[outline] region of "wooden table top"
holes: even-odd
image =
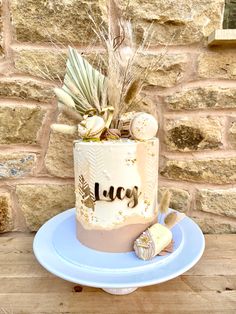
[[[49,273],[40,266],[33,255],[32,248],[33,234],[1,234],[0,241],[0,314],[31,313],[97,313],[108,314],[123,313],[196,313],[236,313],[236,235],[206,235],[206,249],[202,258],[193,268],[181,276],[164,283],[147,287],[141,288],[129,295],[121,296],[110,295],[97,288],[85,287],[62,280]]]

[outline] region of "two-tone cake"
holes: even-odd
[[[76,210],[77,236],[80,242],[89,247],[98,250],[110,252],[124,252],[133,250],[133,244],[135,239],[146,229],[156,221],[157,217],[157,196],[158,174],[158,161],[159,141],[156,137],[144,142],[134,140],[124,139],[109,141],[91,142],[75,141],[74,148],[75,183],[76,199]]]
[[[137,66],[140,60],[140,55],[146,55],[149,48],[149,35],[145,30],[145,35],[140,44],[135,43],[135,38],[130,20],[122,16],[120,6],[114,1],[109,1],[107,5],[109,18],[107,27],[97,25],[95,20],[89,15],[94,27],[95,33],[102,42],[106,48],[106,56],[99,52],[91,65],[76,49],[69,47],[65,76],[62,86],[54,89],[58,99],[58,109],[73,120],[68,125],[62,124],[52,124],[53,131],[75,135],[74,149],[75,190],[76,198],[76,228],[75,233],[79,242],[91,249],[106,252],[128,252],[133,250],[139,258],[145,260],[153,258],[157,255],[169,253],[173,250],[172,234],[170,229],[179,219],[175,213],[167,214],[170,201],[170,191],[165,191],[158,205],[157,193],[158,189],[158,167],[159,141],[157,137],[158,125],[155,114],[144,112],[139,108],[146,108],[148,112],[155,106],[147,107],[146,96],[154,104],[155,98],[149,89],[142,90],[148,82],[147,78],[153,69],[162,67],[162,58],[158,58],[149,63],[145,68]],[[164,226],[157,222],[158,210],[166,215]]]
[[[158,122],[154,116],[138,109],[144,98],[142,90],[146,82],[146,78],[153,66],[152,64],[145,69],[137,69],[136,63],[139,53],[146,49],[144,43],[138,48],[135,44],[130,21],[122,17],[116,4],[114,0],[107,5],[115,18],[108,27],[108,34],[100,34],[99,38],[103,40],[107,50],[107,58],[103,58],[102,54],[97,54],[98,62],[92,63],[101,65],[97,69],[84,58],[76,49],[69,47],[68,57],[63,87],[54,89],[59,101],[59,109],[69,116],[73,118],[74,125],[53,124],[51,128],[55,131],[70,134],[77,134],[78,139],[74,143],[74,158],[75,180],[77,236],[79,242],[90,248],[107,252],[127,252],[133,250],[134,242],[140,234],[157,221],[158,204],[157,203],[159,142],[156,136],[158,128]],[[106,67],[104,72],[104,62]]]

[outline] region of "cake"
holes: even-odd
[[[112,252],[125,252],[133,250],[133,245],[134,241],[140,234],[157,220],[157,196],[158,174],[158,162],[159,140],[155,138],[145,141],[140,141],[125,139],[120,140],[92,142],[86,142],[79,140],[74,142],[74,158],[75,180],[77,236],[80,242],[90,248],[101,251]]]
[[[91,64],[76,49],[69,47],[68,57],[63,85],[54,89],[58,99],[58,109],[72,119],[70,125],[56,124],[51,125],[53,131],[77,135],[74,144],[74,155],[77,239],[84,245],[94,250],[109,252],[128,252],[133,250],[135,241],[143,232],[157,221],[158,160],[159,148],[159,141],[157,137],[158,123],[155,116],[142,111],[145,95],[142,90],[146,83],[146,78],[157,64],[150,63],[145,69],[137,67],[138,56],[145,53],[149,45],[144,40],[140,46],[135,44],[130,21],[121,16],[119,8],[114,1],[109,1],[108,9],[114,18],[109,20],[107,29],[98,26],[92,18],[95,31],[106,47],[107,57],[103,59],[103,54],[96,54],[97,60]]]

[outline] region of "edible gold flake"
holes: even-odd
[[[144,233],[136,240],[136,244],[138,247],[149,248],[150,248],[151,244],[151,240],[150,239],[146,233]]]

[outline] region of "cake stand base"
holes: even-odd
[[[110,288],[102,288],[102,290],[110,294],[117,295],[126,295],[131,293],[138,289],[138,288],[112,288],[114,289]]]
[[[204,237],[199,227],[190,218],[186,217],[173,227],[172,231],[174,242],[174,249],[173,253],[162,256],[157,256],[151,260],[145,261],[138,258],[133,251],[124,253],[107,253],[90,249],[79,242],[76,237],[76,210],[73,208],[55,216],[44,224],[37,233],[34,240],[33,248],[35,256],[42,266],[55,275],[69,281],[82,285],[96,287],[102,289],[107,293],[115,295],[125,295],[131,293],[139,287],[152,285],[167,281],[180,275],[195,265],[203,253],[205,244]]]

